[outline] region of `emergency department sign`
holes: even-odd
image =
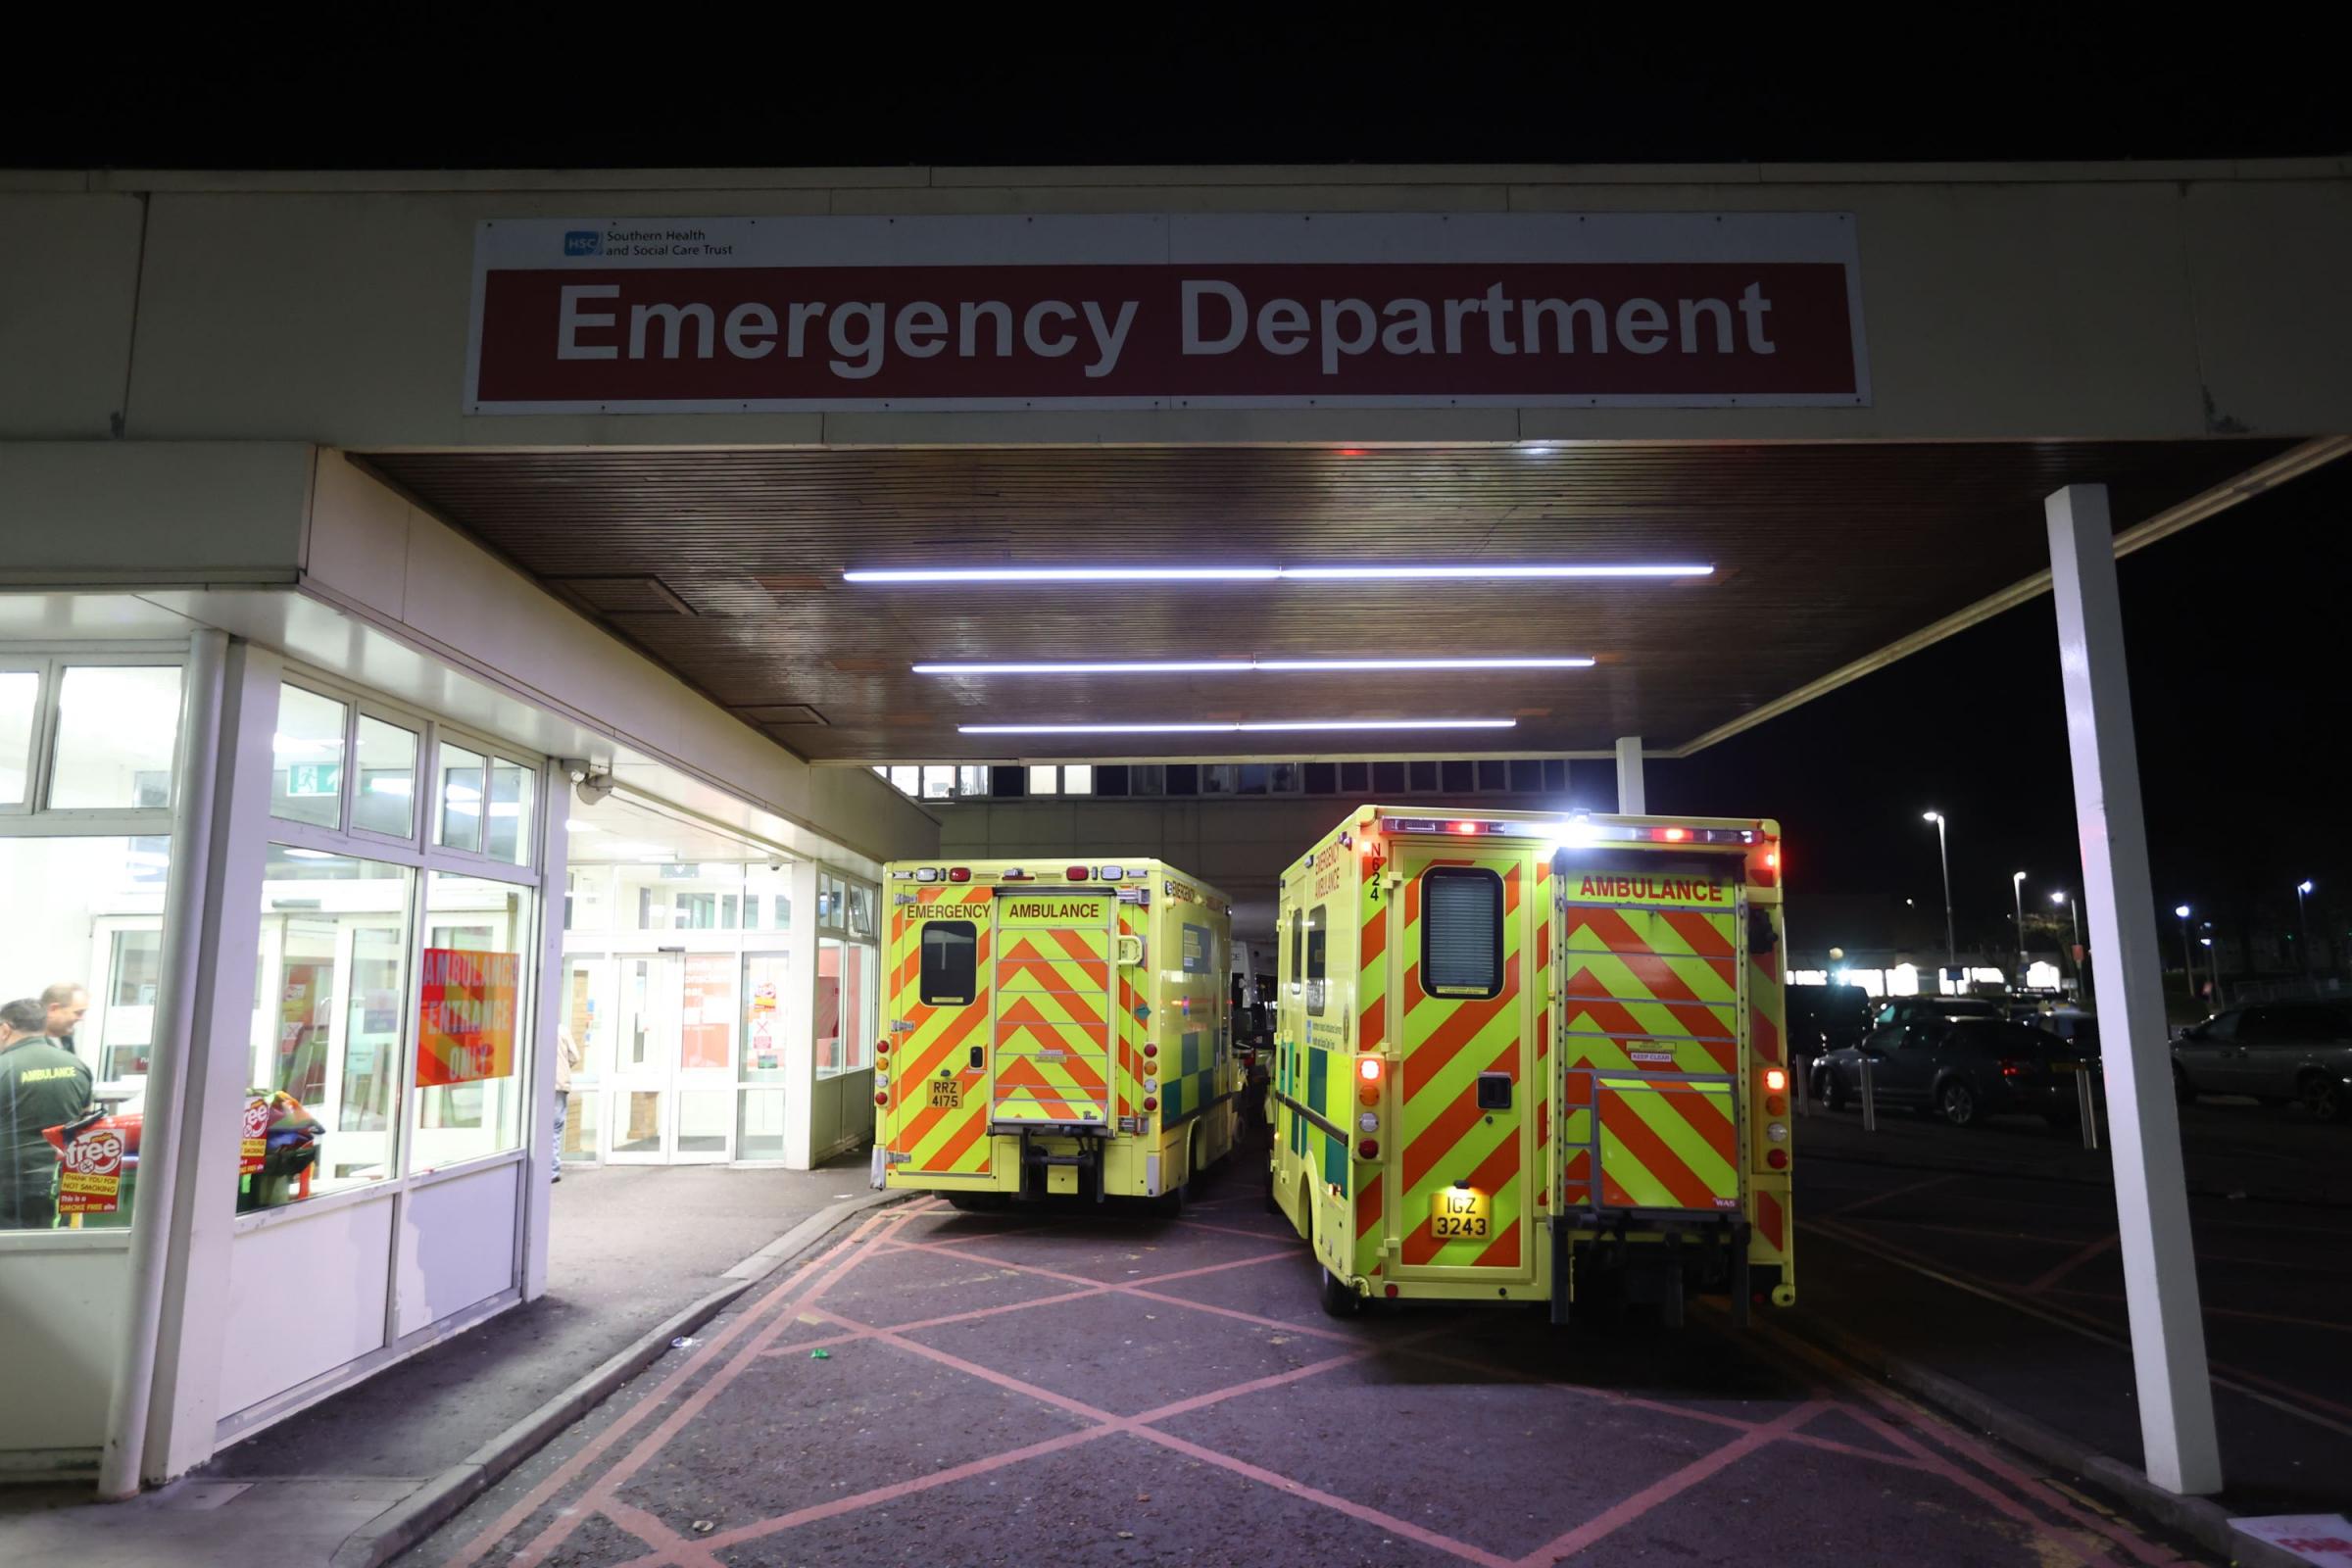
[[[514,1071],[519,956],[514,954],[427,948],[423,950],[419,1020],[417,1083],[424,1087],[443,1086],[510,1076]]]
[[[1112,408],[1866,405],[1870,402],[1854,221],[1850,214],[1267,215],[497,220],[477,227],[465,408],[470,414]]]

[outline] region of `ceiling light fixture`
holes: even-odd
[[[1411,670],[1547,668],[1584,668],[1595,663],[1592,657],[1565,657],[1296,659],[1228,659],[1194,661],[956,662],[917,663],[910,667],[914,673],[941,675],[1190,673]]]
[[[1373,731],[1503,729],[1515,727],[1515,718],[1438,719],[1355,719],[1227,722],[983,724],[957,726],[960,734],[1064,734],[1068,735],[1315,731]]]
[[[1433,579],[1651,578],[1705,576],[1715,571],[1711,564],[1495,564],[1250,566],[1068,566],[861,568],[843,571],[844,581],[867,584],[1116,582],[1152,583],[1274,581],[1297,579]]]

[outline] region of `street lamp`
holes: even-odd
[[[2067,891],[2057,890],[2049,894],[2053,905],[2062,904],[2069,906],[2073,923],[2075,957],[2077,971],[2079,996],[2088,998],[2088,972],[2084,962],[2080,917],[2079,902]]]
[[[2027,874],[2023,869],[2013,873],[2013,897],[2015,905],[2018,958],[2017,978],[2021,985],[2028,966],[2028,956],[2026,949],[2026,939],[2023,924],[2022,886]]]
[[[2307,910],[2307,898],[2315,890],[2315,883],[2310,879],[2305,879],[2296,885],[2298,900],[2298,916],[2303,946],[2302,958],[2307,980],[2312,972],[2312,960]]]
[[[2174,911],[2180,922],[2183,956],[2184,983],[2192,1011],[2195,1001],[2195,974],[2189,925],[2190,906],[2183,904],[2176,906]]]
[[[1947,824],[1945,816],[1937,810],[1931,809],[1923,813],[1923,820],[1934,823],[1937,827],[1939,858],[1942,869],[1947,929],[1947,965],[1957,970],[1956,943],[1948,860]]]

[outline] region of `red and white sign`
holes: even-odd
[[[122,1131],[109,1127],[92,1127],[75,1136],[63,1150],[57,1207],[60,1214],[119,1212],[122,1172],[125,1158],[125,1142]]]
[[[266,1159],[268,1132],[272,1119],[273,1100],[270,1095],[256,1095],[249,1098],[242,1110],[239,1175],[243,1176],[255,1174],[262,1170]]]
[[[1093,408],[1866,405],[1870,400],[1853,218],[1836,214],[1152,215],[941,218],[536,220],[484,221],[477,232],[466,410],[477,414]]]

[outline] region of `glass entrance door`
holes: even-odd
[[[615,1005],[609,1158],[615,1163],[662,1163],[669,1159],[668,1129],[680,1046],[683,954],[624,955],[615,959],[618,993]]]

